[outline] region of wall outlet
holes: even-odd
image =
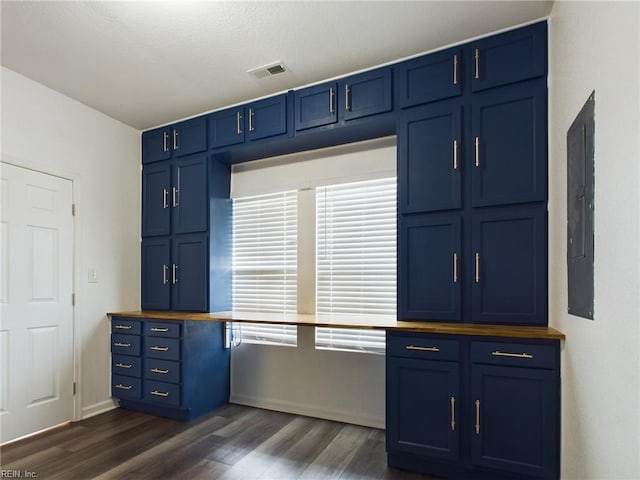
[[[97,269],[93,268],[89,268],[88,271],[88,282],[91,283],[98,283],[98,274]]]

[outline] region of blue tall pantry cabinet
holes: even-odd
[[[230,310],[230,164],[394,134],[398,137],[398,327],[387,331],[386,372],[386,442],[389,466],[459,479],[556,479],[560,470],[560,337],[547,330],[547,25],[542,22],[402,62],[258,100],[143,133],[142,310],[205,311]],[[112,316],[113,394],[125,406],[178,418],[190,418],[226,401],[228,394],[228,351],[222,348],[222,324],[179,319],[179,313],[169,312],[163,321],[142,314],[136,318]],[[213,403],[194,394],[199,379],[209,385]],[[200,335],[213,342],[204,349]]]

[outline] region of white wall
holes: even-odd
[[[3,67],[1,73],[1,132],[2,160],[72,179],[77,213],[75,224],[74,280],[76,296],[75,321],[80,338],[75,341],[81,355],[80,372],[75,376],[80,388],[81,406],[78,416],[86,416],[111,407],[110,388],[109,326],[105,314],[110,311],[139,309],[140,135],[138,131],[61,94]],[[90,267],[98,270],[98,283],[87,284],[87,271]]]
[[[562,479],[640,479],[639,325],[640,321],[639,198],[640,129],[639,116],[639,4],[635,2],[575,2],[555,1],[550,19],[550,55],[549,100],[550,110],[549,207],[550,325],[566,333],[562,362]],[[595,317],[593,321],[567,314],[566,223],[566,131],[593,89],[595,92]]]

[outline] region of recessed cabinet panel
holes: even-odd
[[[461,105],[457,100],[429,106],[421,107],[403,113],[399,121],[398,156],[400,208],[402,213],[423,212],[461,208],[461,169],[463,156],[461,130]]]
[[[208,257],[208,243],[206,234],[194,234],[192,235],[179,235],[174,237],[172,245],[172,253],[173,267],[172,276],[171,301],[172,309],[184,311],[208,311],[208,285],[207,276],[209,272]]]
[[[544,80],[538,80],[486,92],[475,96],[472,106],[472,138],[473,164],[470,168],[472,176],[472,205],[478,206],[502,205],[546,200],[547,193],[546,86]]]
[[[390,111],[393,105],[393,97],[391,70],[390,68],[383,68],[348,77],[339,82],[339,101],[342,118],[346,121]]]
[[[471,374],[471,389],[473,420],[474,427],[471,440],[471,453],[473,465],[497,469],[504,472],[543,478],[558,478],[558,421],[559,415],[557,373],[551,370],[480,365],[473,364]]]
[[[166,127],[145,132],[142,135],[142,164],[150,163],[171,158],[170,133],[170,129]]]
[[[202,116],[176,124],[173,128],[171,141],[171,145],[175,157],[185,156],[204,151],[207,149],[207,140],[206,117]]]
[[[547,26],[545,21],[531,26],[482,39],[472,43],[470,47],[471,61],[467,63],[470,67],[472,92],[478,91],[545,75],[547,71]]]
[[[462,57],[462,48],[457,48],[431,54],[404,62],[395,68],[397,83],[399,108],[405,108],[457,96],[462,93],[462,78],[463,72],[461,63]]]
[[[171,167],[170,162],[163,162],[144,166],[142,174],[142,237],[165,235],[169,235],[171,226],[171,213],[172,207],[171,200]]]
[[[255,140],[285,134],[287,133],[287,95],[284,94],[269,98],[247,105],[247,118],[246,122],[247,128],[247,133],[246,135],[249,140]]]
[[[209,118],[209,142],[210,148],[214,149],[243,143],[245,139],[245,108],[241,106],[213,113]]]
[[[410,359],[390,357],[388,361],[388,385],[387,450],[406,452],[442,459],[458,459],[458,454],[460,419],[459,414],[461,407],[458,389],[459,378],[458,363]]]
[[[171,272],[170,253],[170,242],[168,238],[157,238],[143,239],[141,246],[141,273],[142,277],[141,288],[141,308],[144,310],[168,310],[170,307],[170,290],[171,286],[170,281]]]
[[[294,92],[295,129],[298,131],[318,126],[331,124],[337,122],[337,95],[338,87],[336,82],[329,83],[310,87],[300,90]]]
[[[461,302],[460,298],[462,281],[461,226],[459,215],[423,216],[402,217],[400,221],[399,252],[399,317],[408,320],[442,320],[457,321],[461,320]]]
[[[207,194],[208,190],[207,159],[206,155],[195,155],[175,162],[173,184],[176,190],[172,195],[172,201],[174,206],[173,232],[177,234],[199,232],[206,232],[208,225],[208,199]]]
[[[547,236],[546,217],[546,205],[537,207],[522,207],[502,209],[486,213],[478,213],[473,217],[472,234],[472,258],[465,264],[473,272],[472,285],[472,322],[547,325],[547,293],[546,289],[547,267],[546,240]]]

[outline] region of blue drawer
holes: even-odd
[[[149,337],[145,337],[145,356],[149,358],[155,358],[167,360],[173,360],[178,361],[180,358],[180,340],[169,338]]]
[[[120,317],[112,317],[111,328],[112,333],[119,333],[137,335],[141,334],[141,323],[139,320],[131,319]]]
[[[180,383],[180,363],[175,361],[170,361],[150,358],[145,361],[144,377],[147,379],[173,383]]]
[[[176,338],[180,338],[181,322],[145,322],[144,329],[144,334],[147,336],[161,337]]]
[[[459,341],[448,339],[444,339],[438,336],[419,334],[404,334],[388,333],[387,338],[387,355],[399,357],[437,360],[458,361],[459,357]]]
[[[112,355],[112,374],[117,375],[122,375],[134,377],[141,377],[142,369],[142,358],[138,357],[122,355]]]
[[[144,380],[144,392],[143,396],[145,401],[178,407],[180,404],[180,385],[149,380]]]
[[[141,337],[136,335],[116,334],[115,333],[111,335],[111,350],[113,354],[122,354],[135,356],[139,356],[141,351]]]
[[[119,398],[139,399],[142,397],[141,384],[141,380],[142,379],[118,375],[112,375],[112,396]]]
[[[513,366],[556,369],[559,361],[557,348],[553,345],[503,342],[492,342],[474,341],[471,345],[471,359],[472,363],[478,363],[509,366]]]

